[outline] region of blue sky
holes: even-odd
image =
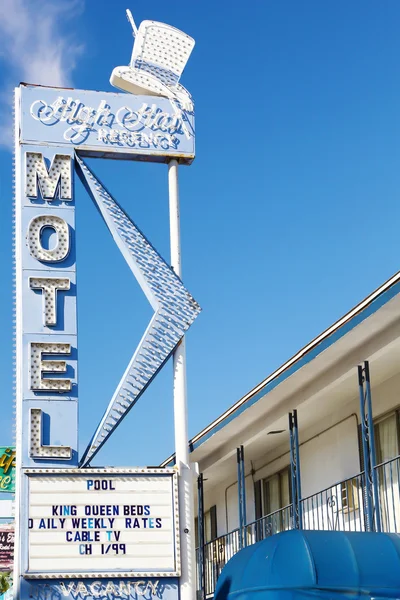
[[[189,431],[192,436],[301,347],[399,269],[398,248],[400,169],[400,40],[399,36],[400,6],[397,0],[373,1],[267,0],[244,3],[225,0],[184,3],[130,3],[126,1],[2,0],[0,6],[0,195],[3,209],[0,224],[0,258],[1,270],[0,311],[1,445],[12,442],[12,169],[11,162],[12,88],[21,81],[110,91],[109,76],[115,66],[128,64],[133,41],[124,10],[130,7],[137,23],[148,18],[170,23],[196,38],[196,46],[181,80],[196,100],[197,157],[192,166],[180,169],[183,281],[204,309],[187,336],[189,413]],[[78,182],[77,207],[80,415],[81,452],[94,430],[151,315],[151,309],[86,193]],[[94,464],[119,465],[156,465],[173,452],[172,371],[169,363],[98,455]],[[90,161],[92,168],[165,258],[169,256],[167,167],[130,162]]]

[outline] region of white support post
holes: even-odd
[[[173,358],[174,400],[174,417],[176,464],[179,470],[179,497],[181,557],[180,600],[195,600],[196,593],[195,584],[195,542],[193,488],[193,477],[189,462],[187,404],[185,339],[183,338],[174,353]],[[177,160],[170,160],[168,167],[170,225],[171,265],[177,275],[182,278],[180,235],[179,190],[178,183],[178,164]]]

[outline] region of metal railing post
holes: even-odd
[[[297,410],[295,410],[289,414],[290,453],[291,481],[292,502],[293,512],[293,529],[302,529],[303,525],[301,495],[300,463],[299,448],[298,431]]]
[[[293,424],[293,419],[291,411],[288,415],[289,419],[289,431],[290,453],[290,467],[291,481],[292,509],[293,513],[292,518],[292,525],[293,529],[297,529],[297,520],[296,499],[297,493],[296,472],[295,468],[294,447]]]
[[[247,544],[246,525],[247,525],[246,502],[246,495],[245,472],[244,451],[244,447],[242,444],[240,447],[241,462],[242,492],[242,508],[243,530],[244,528],[243,536],[244,540],[243,541],[244,546],[248,545]]]
[[[370,379],[369,362],[365,360],[364,365],[365,393],[367,410],[368,431],[369,435],[370,466],[373,489],[375,521],[375,530],[380,533],[381,530],[381,523],[379,489],[376,468],[376,459],[375,440],[372,407],[372,403]]]
[[[363,452],[365,487],[365,507],[367,520],[366,525],[366,529],[369,531],[373,531],[373,520],[372,497],[371,491],[370,470],[369,435],[365,411],[364,384],[364,374],[362,366],[358,365],[358,372],[359,387],[360,405],[361,427],[361,433]]]
[[[297,410],[293,410],[293,420],[294,446],[295,454],[296,476],[297,505],[298,523],[298,529],[302,529],[303,527],[302,507],[301,500],[301,480],[300,459],[299,448],[298,427]]]
[[[238,483],[238,491],[239,513],[239,541],[240,549],[246,545],[246,537],[245,533],[246,521],[246,501],[245,478],[244,451],[243,445],[237,448],[237,461]]]
[[[237,469],[238,477],[237,475],[238,483],[238,499],[239,521],[239,548],[242,549],[243,547],[243,528],[244,524],[243,519],[242,494],[242,487],[241,462],[241,449],[237,447]]]

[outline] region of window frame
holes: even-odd
[[[217,517],[217,505],[212,505],[206,512],[205,510],[203,515],[204,535],[204,543],[206,544],[214,541],[218,538]],[[195,547],[198,548],[199,546],[198,523],[198,515],[195,518]],[[210,521],[210,540],[207,539],[207,533],[206,520],[209,515]]]
[[[400,456],[400,405],[395,407],[373,418],[374,434],[374,438],[376,450],[376,464],[378,465],[382,464],[379,454],[379,447],[377,435],[377,425],[384,420],[392,415],[396,416],[397,447],[397,455],[393,457]],[[363,450],[362,431],[361,422],[359,422],[358,427],[358,438],[359,454],[360,472],[364,472],[364,459]]]
[[[393,416],[395,417],[395,421],[397,440],[397,454],[389,459],[388,460],[395,458],[400,455],[400,411],[398,407],[381,415],[373,420],[374,430],[374,437],[376,452],[376,461],[377,465],[381,464],[388,461],[382,461],[381,452],[378,436],[378,430],[379,424],[383,422]]]
[[[292,501],[291,478],[290,465],[288,465],[283,468],[271,474],[267,477],[261,478],[255,482],[255,515],[257,520],[267,516],[290,505]],[[279,508],[272,511],[267,511],[267,506],[266,489],[268,482],[277,476],[279,477]],[[282,481],[285,474],[288,478],[289,504],[283,502],[283,485]]]

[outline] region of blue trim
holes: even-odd
[[[352,330],[366,319],[371,316],[392,299],[400,292],[400,282],[397,282],[375,299],[368,306],[320,343],[318,345],[272,381],[267,384],[256,394],[250,398],[216,426],[205,434],[196,442],[190,441],[190,451],[192,452],[220,430],[246,410],[288,378],[310,362],[320,354]],[[166,467],[175,464],[175,459],[174,457]]]

